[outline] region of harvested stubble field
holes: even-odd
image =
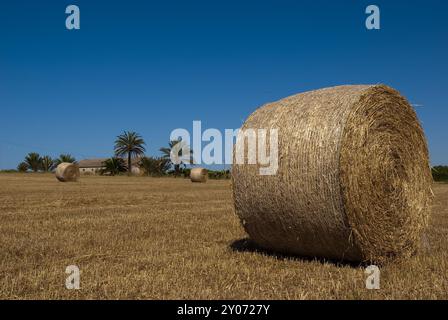
[[[381,269],[381,290],[366,290],[364,267],[319,260],[275,255],[268,252],[258,251],[245,241],[245,235],[233,211],[229,181],[210,181],[205,184],[193,184],[187,179],[127,177],[84,177],[77,183],[60,183],[50,174],[0,174],[0,298],[7,299],[188,299],[397,299],[448,299],[448,184],[435,184],[434,189],[436,197],[424,251],[409,260],[387,265]],[[67,290],[65,286],[67,265],[77,265],[81,271],[81,290]]]

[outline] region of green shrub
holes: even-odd
[[[5,170],[0,170],[0,173],[14,173],[18,172],[18,170],[12,169],[3,169]]]
[[[147,157],[143,157],[140,162],[140,165],[143,170],[145,175],[154,177],[166,175],[170,167],[169,159],[161,158]]]
[[[230,179],[231,175],[230,174],[230,170],[223,170],[217,171],[209,170],[208,173],[208,177],[211,179]]]
[[[436,166],[431,169],[434,181],[447,181],[448,183],[448,166]]]

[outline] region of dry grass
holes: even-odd
[[[79,298],[142,299],[236,299],[393,299],[448,298],[448,184],[438,184],[434,186],[436,198],[425,251],[404,262],[391,264],[381,269],[381,290],[371,291],[365,289],[364,269],[360,266],[340,265],[330,262],[279,256],[254,251],[241,240],[246,236],[233,212],[229,181],[210,181],[206,184],[192,184],[188,179],[108,177],[83,177],[79,183],[59,183],[53,175],[27,174],[0,174],[0,298],[74,299]],[[72,264],[78,265],[81,270],[81,290],[65,290],[65,267]]]

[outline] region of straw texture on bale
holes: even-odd
[[[80,175],[80,173],[78,165],[73,163],[62,163],[57,166],[55,173],[57,179],[62,182],[72,182],[77,181]]]
[[[206,169],[202,168],[192,168],[190,172],[190,178],[192,182],[201,182],[203,183],[207,181],[208,177],[208,172]]]
[[[267,249],[300,255],[352,261],[384,262],[394,258],[410,256],[419,248],[422,235],[428,222],[429,208],[432,199],[431,182],[427,146],[423,131],[412,107],[396,90],[384,85],[350,85],[322,89],[292,96],[263,106],[249,116],[241,129],[265,129],[276,128],[278,132],[278,172],[274,175],[260,175],[258,164],[234,164],[232,171],[232,183],[235,208],[244,228],[254,242]]]

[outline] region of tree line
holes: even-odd
[[[132,172],[132,159],[139,158],[138,165],[142,169],[144,174],[150,176],[161,176],[165,175],[182,176],[188,177],[190,172],[185,162],[177,163],[172,163],[171,154],[173,149],[182,140],[174,140],[169,142],[167,147],[162,147],[159,150],[163,156],[155,157],[145,156],[146,144],[144,140],[137,132],[126,131],[117,136],[114,145],[114,156],[106,160],[99,174],[116,175],[127,172],[130,176]],[[55,169],[60,163],[64,162],[75,163],[76,159],[71,154],[61,154],[58,158],[54,159],[47,155],[41,156],[35,152],[31,152],[25,158],[17,167],[17,171],[22,172],[30,171],[35,172],[49,172]],[[431,170],[434,181],[448,181],[448,166],[433,166]],[[231,178],[229,170],[222,170],[220,171],[209,171],[209,177],[213,179]],[[193,163],[193,153],[190,149],[190,163]],[[179,153],[181,152],[181,148],[177,148]]]
[[[75,158],[69,154],[61,154],[58,158],[54,159],[47,155],[41,157],[37,152],[31,152],[25,157],[24,161],[17,166],[17,170],[20,172],[32,171],[35,172],[49,172],[55,169],[60,163],[67,162],[71,163],[75,162]]]
[[[189,177],[190,170],[185,162],[173,163],[171,158],[171,154],[176,145],[183,140],[174,140],[169,142],[167,147],[163,147],[159,149],[162,155],[158,157],[145,156],[146,148],[146,144],[144,140],[138,133],[124,130],[123,134],[118,135],[114,143],[114,155],[103,163],[103,167],[99,173],[105,175],[118,175],[127,172],[130,176],[132,173],[132,160],[139,159],[137,163],[145,175],[152,176],[161,176],[165,175],[182,176]],[[62,162],[76,163],[76,158],[69,154],[61,154],[58,158],[54,159],[47,155],[41,156],[35,152],[30,152],[25,158],[17,167],[18,172],[25,172],[29,171],[36,172],[49,172],[55,169]],[[230,178],[230,174],[229,170],[222,170],[220,171],[209,171],[209,177],[217,179]],[[193,153],[190,149],[190,159],[189,163],[193,163]],[[182,148],[177,148],[179,157]]]

